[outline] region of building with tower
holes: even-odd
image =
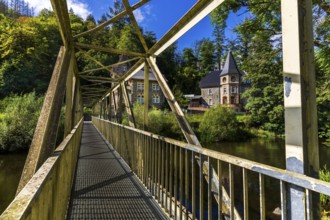
[[[241,95],[250,84],[249,81],[244,80],[245,73],[239,69],[233,56],[232,52],[229,52],[222,70],[217,70],[209,72],[206,76],[202,78],[200,82],[201,94],[201,104],[207,108],[218,104],[233,108],[236,112],[242,111],[244,104],[245,106],[246,101],[242,99]]]

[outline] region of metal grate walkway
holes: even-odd
[[[110,145],[106,143],[102,136],[90,122],[85,122],[81,141],[81,145],[74,184],[72,189],[71,198],[68,210],[67,219],[77,219],[81,220],[86,219],[168,219],[161,209],[156,201],[152,197],[149,192],[132,172],[128,166],[114,149]]]

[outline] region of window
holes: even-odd
[[[236,77],[234,76],[231,77],[231,82],[235,82],[236,81]]]
[[[231,100],[230,98],[231,102],[231,104],[236,104],[236,98],[233,96],[231,96]]]
[[[137,102],[140,103],[144,103],[144,96],[142,95],[138,95],[137,98]]]
[[[214,94],[213,93],[212,89],[209,89],[208,94],[210,95]]]
[[[226,96],[222,98],[224,99],[222,100],[223,102],[223,104],[227,104],[228,100]]]
[[[140,82],[138,82],[137,85],[137,90],[139,91],[143,91],[144,89],[144,83]]]
[[[160,97],[158,96],[153,96],[152,101],[154,101],[152,102],[156,104],[160,103]]]
[[[152,90],[155,91],[159,91],[160,89],[159,85],[155,83],[152,83]]]
[[[237,93],[237,87],[236,86],[232,86],[231,89],[231,93]]]
[[[227,79],[225,78],[227,77],[223,77],[222,82],[225,83]]]
[[[213,100],[211,99],[209,99],[209,105],[213,105]]]
[[[227,92],[227,88],[225,86],[223,89],[223,93],[226,94]]]

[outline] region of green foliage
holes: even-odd
[[[0,151],[10,151],[10,152],[29,148],[32,139],[39,115],[43,100],[43,97],[36,97],[35,92],[21,96],[11,96],[6,98],[0,102],[1,109],[0,126]]]
[[[148,127],[144,129],[143,121],[144,123],[144,107],[142,104],[136,103],[133,107],[133,111],[135,119],[136,124],[138,129],[146,130],[153,133],[166,137],[167,137],[184,140],[183,139],[182,133],[173,113],[168,111],[169,110],[162,110],[154,108],[148,110]],[[123,124],[128,125],[128,122],[127,117],[124,117]]]
[[[324,215],[329,217],[330,205],[330,196],[324,195],[325,194],[320,194],[320,198],[322,214]],[[323,169],[320,169],[319,174],[321,180],[328,182],[330,182],[330,171],[326,168],[328,167],[324,166]]]
[[[43,94],[47,88],[59,48],[60,42],[60,37],[55,17],[45,12],[40,15],[40,16],[32,18],[28,17],[20,17],[15,20],[7,17],[3,17],[0,20],[0,50],[1,54],[0,61],[0,97],[4,97],[12,93],[18,94],[27,93],[34,91],[38,94]]]
[[[235,115],[230,108],[226,108],[219,105],[217,107],[209,109],[204,115],[199,127],[199,131],[201,136],[201,141],[205,142],[232,141],[237,139],[241,130],[239,129],[239,125]]]

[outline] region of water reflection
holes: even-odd
[[[255,139],[245,142],[228,142],[212,144],[204,144],[203,146],[207,148],[253,161],[284,169],[285,169],[285,145],[284,140],[276,140]],[[279,212],[280,204],[280,185],[279,181],[269,177],[265,177],[265,195],[267,219],[280,219],[279,215],[274,213]],[[249,188],[249,200],[250,208],[249,215],[250,219],[259,219],[259,189],[258,174],[253,172],[249,172],[249,178],[248,182]],[[242,186],[243,182],[242,177],[242,169],[236,167],[234,173],[235,177],[235,200],[235,204],[240,210],[242,207],[242,201],[243,197]],[[330,148],[320,145],[320,168],[325,166],[330,167],[330,162],[328,159],[328,155],[330,155]],[[225,176],[225,183],[228,176],[228,171],[224,170]]]
[[[14,198],[20,177],[24,164],[26,156],[26,153],[20,153],[18,154],[7,154],[1,155],[0,153],[0,214],[3,212],[10,203],[13,198]]]

